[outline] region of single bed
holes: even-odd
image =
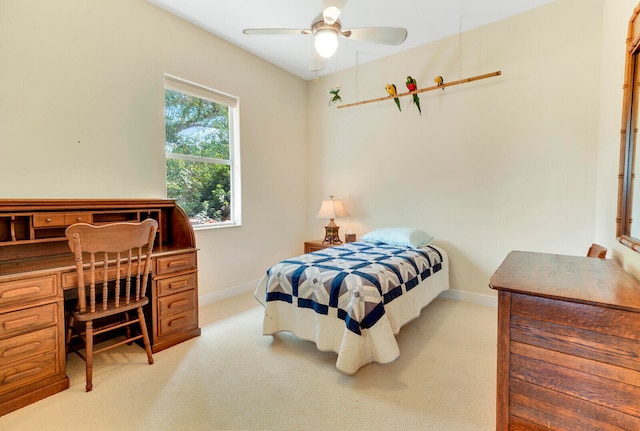
[[[393,361],[400,355],[395,336],[402,326],[420,315],[422,309],[441,293],[449,288],[449,258],[443,249],[430,244],[416,247],[359,241],[332,247],[284,260],[269,268],[257,287],[255,296],[264,306],[263,335],[271,335],[283,331],[290,332],[300,338],[314,342],[320,351],[332,351],[338,354],[336,368],[347,374],[353,374],[361,367],[371,362],[386,363]]]

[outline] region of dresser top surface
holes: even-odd
[[[613,260],[520,251],[511,251],[492,276],[489,284],[492,289],[507,291],[576,302],[594,304],[636,311],[640,311],[640,283]]]

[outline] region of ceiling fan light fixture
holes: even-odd
[[[317,52],[321,57],[325,58],[329,58],[334,55],[337,49],[338,45],[338,35],[334,30],[330,29],[319,29],[315,34],[315,38],[314,45]]]

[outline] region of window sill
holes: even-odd
[[[206,224],[196,225],[192,225],[192,227],[194,231],[205,230],[214,229],[227,228],[238,227],[242,226],[241,224],[237,223],[228,222],[226,223],[216,223]]]

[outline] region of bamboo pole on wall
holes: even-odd
[[[424,88],[409,92],[402,93],[395,96],[389,96],[366,100],[343,105],[338,106],[338,109],[350,107],[387,100],[411,95],[439,89],[443,89],[447,87],[484,79],[501,75],[501,70],[487,74],[479,75],[442,84]]]

